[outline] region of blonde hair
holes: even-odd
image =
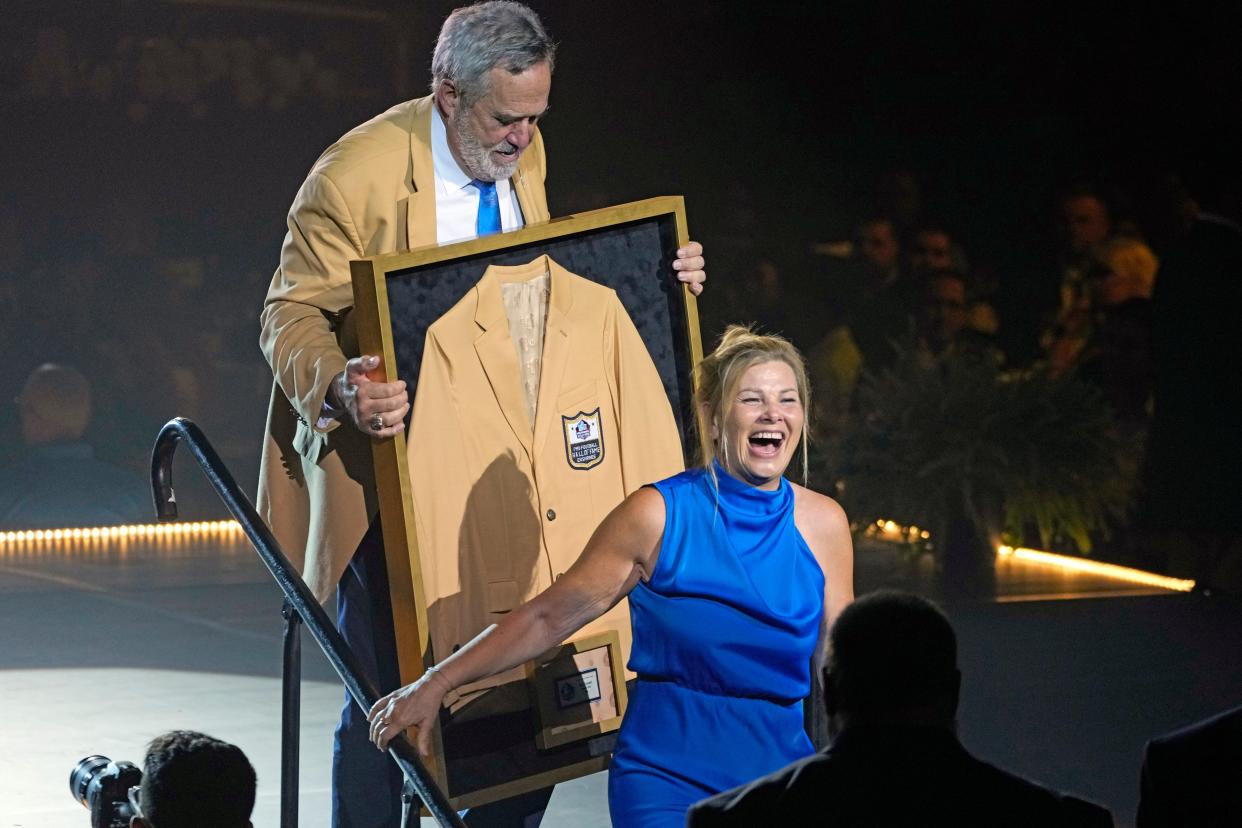
[[[1147,245],[1138,239],[1123,237],[1118,237],[1103,244],[1096,253],[1097,260],[1133,288],[1137,294],[1150,299],[1158,267],[1158,259]]]
[[[715,350],[695,366],[695,409],[699,440],[700,462],[715,483],[714,461],[718,455],[729,456],[724,429],[719,429],[721,445],[719,452],[712,436],[713,425],[723,424],[728,407],[746,370],[759,363],[777,361],[787,364],[793,372],[804,415],[800,438],[804,486],[808,477],[808,446],[810,430],[811,391],[803,357],[794,345],[782,336],[758,334],[750,326],[730,325],[723,334]]]

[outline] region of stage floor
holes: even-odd
[[[172,727],[198,729],[239,744],[254,761],[260,780],[255,826],[278,825],[281,596],[245,540],[187,536],[154,544],[136,540],[0,544],[0,696],[7,710],[1,743],[8,760],[0,781],[0,828],[69,828],[88,824],[88,814],[68,795],[67,776],[79,759],[94,752],[140,764],[147,740]],[[1242,702],[1242,660],[1235,658],[1242,631],[1242,600],[1236,597],[1172,593],[1006,558],[998,569],[998,595],[991,600],[947,604],[959,636],[964,679],[960,726],[963,741],[977,756],[1108,805],[1120,826],[1133,825],[1142,745],[1147,738]],[[300,826],[326,827],[331,732],[344,696],[340,684],[310,638],[304,640]],[[558,786],[544,824],[549,828],[607,826],[605,773]],[[928,563],[901,561],[889,546],[869,544],[858,551],[858,592],[889,586],[935,592]]]

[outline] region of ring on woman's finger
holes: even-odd
[[[385,424],[382,415],[377,413],[370,418],[369,425],[371,430],[377,432],[383,430]]]

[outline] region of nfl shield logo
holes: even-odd
[[[604,450],[600,417],[600,408],[589,413],[579,412],[573,416],[562,416],[567,460],[572,469],[585,470],[592,468],[602,462],[604,455]]]

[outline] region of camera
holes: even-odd
[[[90,811],[92,828],[128,828],[132,816],[136,815],[136,807],[130,802],[136,802],[137,789],[142,780],[142,771],[131,762],[114,762],[106,756],[92,755],[81,760],[71,772],[69,780],[70,793]]]

